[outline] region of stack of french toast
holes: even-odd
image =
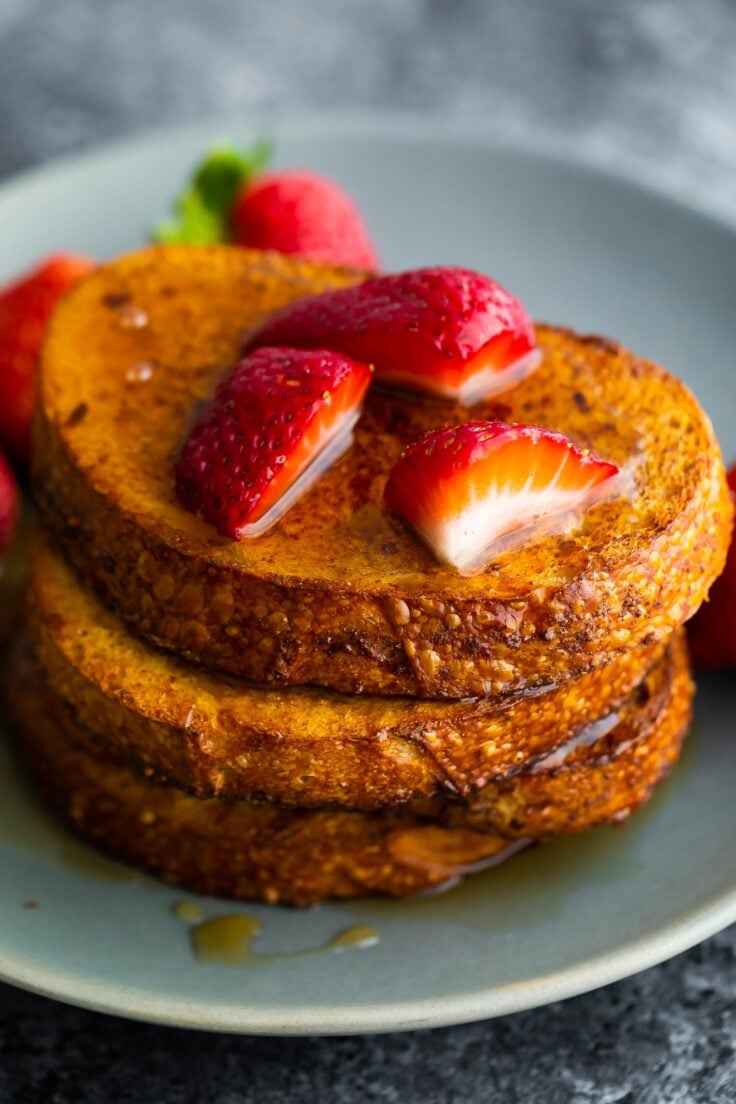
[[[52,805],[92,844],[196,892],[301,905],[364,894],[405,895],[440,887],[533,843],[628,817],[675,764],[690,720],[693,690],[682,629],[723,567],[732,515],[720,452],[707,418],[688,389],[667,372],[610,341],[540,324],[534,328],[534,357],[503,386],[429,394],[413,389],[406,347],[399,380],[381,372],[386,334],[374,328],[360,345],[340,337],[350,312],[339,297],[364,286],[365,274],[236,247],[146,249],[98,268],[65,299],[54,318],[45,348],[34,436],[34,489],[41,524],[33,553],[26,631],[15,655],[10,696],[23,753]],[[304,348],[333,350],[357,364],[376,363],[340,448],[286,504],[275,495],[259,521],[257,504],[231,492],[242,465],[227,452],[228,431],[213,444],[213,393],[223,416],[241,416],[228,374],[243,358],[281,360],[285,426],[292,423],[287,387],[303,358],[282,359],[303,337]],[[468,482],[462,445],[471,433],[473,464],[480,449],[495,449],[490,506]],[[577,511],[548,509],[570,464],[587,497]],[[446,508],[462,477],[465,514],[448,529]],[[284,447],[262,482],[275,486]],[[212,473],[210,446],[230,468]],[[486,514],[505,518],[486,539]],[[509,491],[509,470],[522,464],[520,483]],[[277,421],[282,402],[271,390]]]

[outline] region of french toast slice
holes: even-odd
[[[616,710],[664,652],[660,643],[627,651],[609,665],[542,693],[510,698],[497,707],[483,698],[462,702],[344,695],[312,687],[258,688],[191,665],[166,652],[152,649],[128,632],[121,621],[79,582],[65,562],[39,533],[32,557],[27,629],[35,655],[55,694],[65,701],[80,726],[99,732],[116,756],[156,779],[172,782],[197,796],[262,797],[289,805],[319,807],[325,804],[366,810],[444,791],[466,796],[492,779],[511,774],[577,736],[589,723]]]
[[[378,812],[285,809],[276,805],[224,799],[198,800],[171,786],[159,785],[104,757],[94,736],[78,726],[61,701],[49,690],[35,664],[18,651],[9,684],[10,705],[26,759],[51,804],[91,843],[168,881],[205,894],[306,905],[330,898],[382,893],[396,897],[436,887],[495,860],[524,840],[542,840],[625,818],[645,800],[675,761],[691,715],[692,687],[681,637],[622,711],[618,725],[594,744],[576,743],[547,763],[487,787],[469,806],[450,802],[417,803]]]
[[[545,536],[499,556],[478,574],[467,578],[442,565],[381,504],[387,475],[404,446],[430,428],[468,419],[468,408],[372,388],[351,450],[266,534],[255,540],[233,542],[182,508],[174,495],[173,472],[180,445],[199,404],[210,396],[219,377],[236,361],[245,335],[271,311],[301,296],[358,281],[361,274],[232,247],[171,247],[149,248],[101,267],[73,290],[54,316],[44,353],[35,430],[34,484],[42,515],[85,580],[94,585],[141,636],[199,663],[254,680],[282,685],[314,683],[353,693],[499,699],[512,692],[555,683],[611,662],[622,650],[664,639],[696,611],[724,563],[732,516],[722,461],[711,425],[688,388],[662,369],[608,340],[540,324],[537,334],[543,361],[538,369],[509,392],[472,408],[472,418],[530,422],[551,427],[623,469],[630,492],[591,507],[577,532]]]

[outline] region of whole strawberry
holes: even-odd
[[[18,491],[13,472],[5,459],[0,453],[0,554],[6,549],[10,543],[18,516]]]
[[[736,666],[736,538],[732,538],[724,572],[711,588],[708,599],[688,626],[691,656],[694,666],[702,669]],[[732,496],[736,496],[736,465],[727,473]]]
[[[223,148],[212,150],[195,171],[190,183],[175,201],[175,218],[156,227],[154,239],[165,243],[209,244],[232,242],[249,248],[278,251],[332,264],[341,264],[370,269],[379,266],[376,249],[356,205],[347,193],[334,182],[313,172],[299,169],[263,172],[270,158],[270,146],[260,142],[250,152]]]
[[[0,442],[14,460],[22,464],[28,463],[30,444],[30,425],[35,396],[38,361],[48,321],[57,303],[67,290],[93,267],[93,261],[71,254],[58,254],[46,258],[40,265],[0,292]]]
[[[366,227],[354,202],[341,188],[331,181],[314,173],[302,170],[287,170],[258,177],[239,193],[232,214],[233,238],[236,243],[250,248],[272,249],[285,254],[297,254],[313,260],[371,269],[378,267],[378,257]]]

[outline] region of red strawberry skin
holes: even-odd
[[[482,568],[507,534],[528,531],[554,517],[564,515],[590,504],[601,486],[618,473],[616,465],[576,448],[563,434],[537,426],[496,422],[472,422],[430,431],[407,449],[390,473],[384,496],[387,507],[401,515],[428,545],[438,559],[468,575]]]
[[[437,267],[414,270],[370,279],[359,285],[300,300],[273,315],[249,340],[248,348],[279,343],[306,348],[319,347],[331,348],[375,365],[376,381],[454,396],[467,378],[473,362],[488,352],[501,369],[530,354],[536,345],[533,324],[520,302],[491,278],[471,270],[454,267]]]
[[[720,668],[736,666],[736,537],[732,537],[724,572],[711,588],[708,599],[688,625],[688,629],[691,657],[694,666],[699,669]],[[736,464],[728,472],[728,481],[732,495],[736,500]]]
[[[182,505],[234,539],[251,535],[246,528],[262,520],[329,444],[330,438],[354,421],[371,380],[369,367],[338,354],[321,350],[304,351],[285,348],[264,348],[240,362],[218,388],[214,400],[195,425],[180,454],[176,472],[176,490]]]
[[[0,453],[0,552],[4,551],[10,543],[18,516],[18,489],[13,473],[5,458]]]
[[[33,270],[0,292],[0,442],[17,463],[27,464],[30,450],[30,426],[35,395],[38,361],[48,321],[60,298],[84,275],[93,267],[93,261],[71,254],[57,254],[49,257]]]
[[[247,184],[236,199],[231,216],[233,242],[246,247],[300,255],[312,260],[371,269],[378,267],[378,256],[370,235],[354,202],[337,184],[312,172],[294,169],[260,175]]]

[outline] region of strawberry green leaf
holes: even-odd
[[[225,146],[213,148],[195,170],[189,183],[175,199],[173,217],[156,225],[152,232],[152,239],[158,243],[207,245],[225,242],[230,239],[229,217],[237,195],[252,178],[266,168],[272,157],[272,142],[261,138],[250,150],[240,150]]]
[[[190,188],[178,197],[175,203],[175,217],[171,220],[161,222],[152,230],[152,237],[155,242],[166,244],[191,244],[200,245],[215,244],[224,240],[222,218],[209,210],[195,189]]]

